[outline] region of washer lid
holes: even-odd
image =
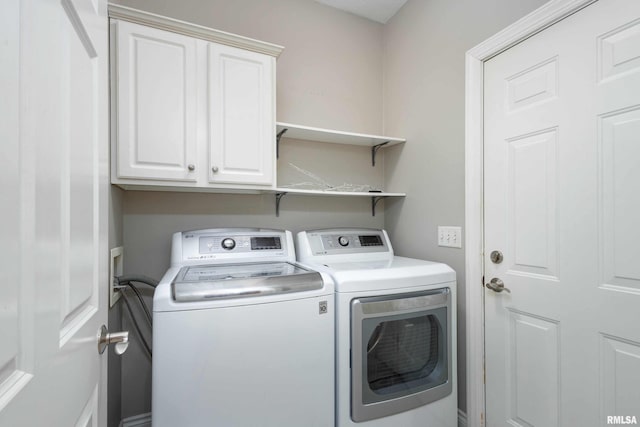
[[[190,266],[184,267],[180,270],[176,278],[172,283],[172,291],[174,300],[180,302],[236,298],[255,297],[315,290],[322,289],[324,285],[321,274],[287,262],[279,262],[277,263],[254,263]]]

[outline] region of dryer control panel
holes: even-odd
[[[330,230],[317,230],[305,232],[306,240],[310,250],[313,255],[318,255],[374,253],[388,253],[392,251],[386,235],[382,230],[364,229],[332,229]]]

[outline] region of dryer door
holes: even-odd
[[[369,420],[413,409],[449,395],[453,388],[450,380],[451,348],[451,332],[450,327],[451,301],[449,288],[425,292],[354,299],[351,304],[352,322],[352,399],[351,418],[357,422]]]

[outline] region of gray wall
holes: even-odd
[[[121,381],[122,365],[122,358],[116,355],[111,347],[107,349],[108,365],[108,376],[107,421],[108,427],[118,427],[121,417],[121,395],[122,385]],[[109,199],[109,249],[123,245],[123,191],[116,187],[112,186],[110,190]],[[108,327],[110,331],[122,331],[122,314],[120,305],[118,304],[109,310],[108,317]]]
[[[382,25],[333,9],[310,0],[187,0],[183,1],[157,0],[119,0],[121,4],[282,45],[286,48],[277,61],[277,120],[287,122],[367,133],[380,133],[382,129]],[[320,198],[287,196],[282,200],[280,218],[275,217],[274,195],[237,195],[126,191],[122,197],[122,232],[125,272],[145,274],[159,279],[169,266],[170,235],[176,231],[212,227],[249,226],[284,228],[296,231],[309,228],[347,226],[384,227],[384,210],[381,202],[376,218],[370,215],[370,199],[331,197]],[[368,150],[364,148],[283,140],[279,162],[279,184],[309,181],[289,166],[290,162],[321,176],[337,186],[345,182],[380,186],[383,182],[383,161],[372,169]],[[149,361],[134,337],[121,362],[121,414],[126,417],[150,411],[151,374]],[[131,328],[128,314],[123,310],[123,328]],[[119,315],[112,309],[111,317]]]
[[[409,0],[398,13],[384,26],[384,133],[406,137],[408,141],[402,149],[391,147],[385,154],[387,187],[391,191],[405,191],[409,194],[405,199],[388,203],[385,215],[385,225],[394,243],[394,248],[399,255],[441,261],[450,265],[456,270],[458,279],[458,371],[459,407],[466,412],[465,350],[464,249],[437,247],[437,225],[464,225],[464,98],[465,52],[474,46],[543,4],[547,0],[455,0]]]

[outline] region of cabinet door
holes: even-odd
[[[196,51],[196,39],[123,21],[117,21],[116,50],[115,54],[117,77],[117,142],[114,159],[117,163],[116,174],[118,178],[132,178],[177,181],[196,181],[196,129],[196,80],[197,76]]]
[[[211,43],[208,45],[209,111],[209,149],[210,161],[208,174],[210,183],[231,183],[261,185],[273,185],[275,164],[275,141],[274,92],[275,58],[266,55]]]

